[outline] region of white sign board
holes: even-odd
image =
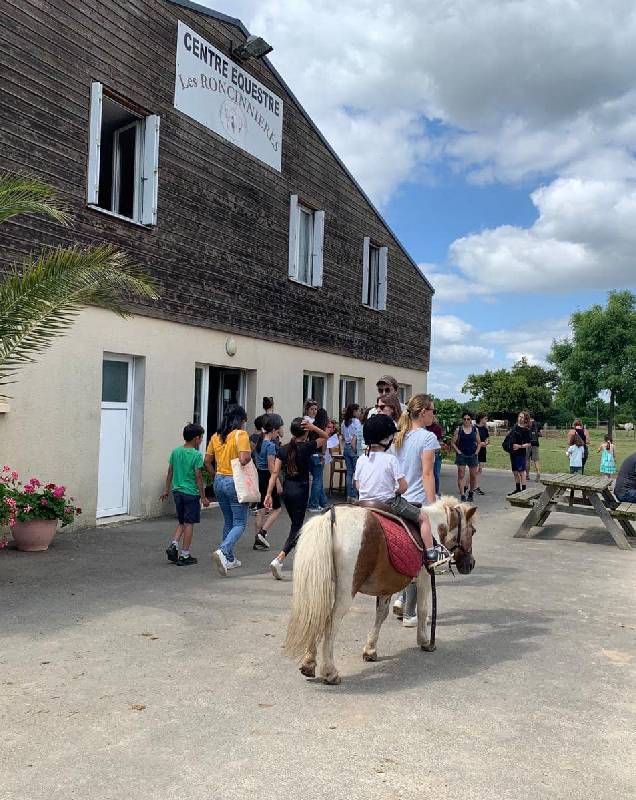
[[[175,108],[181,111],[216,133],[280,172],[281,166],[283,103],[280,98],[179,20],[176,57]]]

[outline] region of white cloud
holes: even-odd
[[[441,0],[408,4],[395,0],[348,0],[324,0],[319,5],[305,0],[208,0],[209,5],[232,14],[242,14],[249,28],[266,37],[275,47],[271,58],[320,127],[328,133],[358,178],[374,195],[383,199],[409,174],[409,167],[436,156],[418,122],[422,117],[440,121],[453,130],[439,156],[453,156],[461,168],[472,170],[475,180],[517,180],[524,176],[565,170],[575,163],[603,165],[608,157],[632,159],[636,104],[633,76],[636,72],[636,14],[631,0],[613,0],[609,7],[594,0],[535,0],[531,3],[503,3],[498,0],[466,0],[457,4]]]
[[[529,230],[512,226],[503,226],[458,239],[450,247],[450,258],[467,281],[479,282],[482,288],[491,292],[514,292],[522,284],[532,291],[567,291],[590,288],[606,289],[615,286],[627,286],[636,284],[633,255],[636,244],[636,183],[617,180],[585,180],[577,178],[560,178],[534,191],[531,196],[540,216]]]
[[[636,11],[632,0],[614,0],[606,5],[593,0],[535,0],[531,3],[472,0],[452,3],[442,0],[406,4],[397,0],[325,0],[318,4],[303,0],[203,0],[211,6],[242,18],[250,29],[268,39],[275,48],[270,58],[360,183],[377,203],[385,205],[405,182],[426,180],[437,163],[445,163],[477,183],[531,181],[545,184],[531,194],[539,218],[529,229],[506,225],[463,236],[450,246],[447,270],[426,268],[440,301],[464,302],[477,294],[486,300],[524,284],[537,292],[635,285],[633,255],[636,236],[636,87]],[[435,136],[428,135],[427,120],[435,123]]]
[[[527,323],[511,329],[502,329],[480,333],[479,342],[496,347],[505,356],[505,362],[509,365],[525,357],[531,364],[545,364],[547,354],[551,347],[553,340],[565,338],[570,335],[569,317],[543,319]]]
[[[495,351],[474,343],[478,335],[473,326],[458,317],[451,315],[432,315],[431,359],[434,368],[437,372],[437,367],[446,364],[468,364],[476,362],[490,361],[493,357]]]

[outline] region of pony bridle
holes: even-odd
[[[460,509],[456,506],[455,511],[457,519],[457,534],[456,543],[449,549],[452,553],[455,558],[457,551],[463,551],[467,553],[469,552],[464,549],[461,543],[462,527],[462,515]]]

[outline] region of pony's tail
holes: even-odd
[[[291,613],[284,648],[287,654],[294,657],[302,657],[322,636],[329,621],[335,601],[335,575],[333,559],[333,548],[331,524],[331,512],[310,519],[304,526],[296,550],[293,569],[293,592]]]

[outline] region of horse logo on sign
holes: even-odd
[[[221,123],[229,136],[233,141],[238,142],[243,141],[247,127],[247,121],[245,116],[235,103],[229,100],[225,100],[222,105],[219,112]]]

